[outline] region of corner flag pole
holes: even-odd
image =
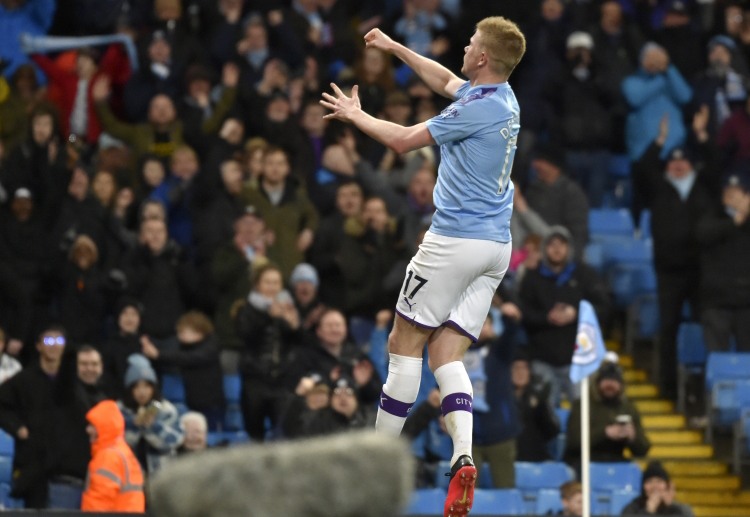
[[[581,469],[582,475],[581,479],[582,483],[582,517],[590,517],[591,513],[590,467],[590,412],[589,389],[589,379],[587,375],[581,382]]]

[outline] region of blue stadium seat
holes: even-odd
[[[708,355],[705,374],[706,378],[706,390],[710,393],[715,382],[719,380],[737,380],[750,378],[750,353],[717,352],[713,352]]]
[[[16,509],[24,509],[24,501],[20,499],[16,499],[11,497],[11,486],[6,483],[0,483],[0,502],[5,510]]]
[[[592,240],[596,240],[600,236],[604,238],[615,236],[632,237],[634,234],[634,225],[630,211],[626,209],[613,209],[604,208],[600,209],[591,209],[588,216],[589,226],[589,230]]]
[[[235,405],[231,405],[226,408],[224,425],[225,423],[225,430],[230,431],[239,431],[244,429],[244,421],[243,416],[239,405]]]
[[[560,429],[563,433],[567,430],[567,426],[570,414],[570,409],[562,408],[555,408],[555,412],[558,419],[560,425]]]
[[[418,489],[413,492],[411,499],[403,515],[442,515],[446,494],[445,490],[438,488],[432,489]]]
[[[741,380],[717,380],[713,385],[711,395],[711,406],[712,410],[710,415],[712,424],[719,426],[728,426],[732,425],[740,419],[740,413],[743,407],[750,407],[750,379],[745,379]]]
[[[563,508],[560,493],[558,489],[541,489],[537,492],[535,509],[526,513],[533,515],[544,515],[561,513]]]
[[[648,239],[652,237],[651,226],[651,210],[646,209],[641,212],[639,218],[638,231],[639,229],[639,237],[642,239]]]
[[[605,264],[606,266],[617,265],[652,265],[653,261],[653,241],[649,240],[641,240],[630,237],[628,238],[623,238],[604,240],[602,242]]]
[[[564,463],[560,462],[515,462],[515,467],[516,487],[522,491],[531,490],[536,490],[544,488],[558,488],[564,483],[573,479],[573,474],[569,467]]]
[[[642,294],[637,297],[634,303],[634,315],[636,319],[635,329],[637,337],[644,339],[652,339],[656,337],[658,333],[660,324],[659,315],[658,298],[655,292],[647,294]]]
[[[626,154],[614,154],[610,156],[608,168],[608,173],[612,176],[618,178],[626,178],[630,176],[631,172],[631,164],[629,156]]]
[[[223,385],[225,400],[229,403],[239,403],[241,398],[242,382],[240,374],[227,374],[223,376]]]
[[[697,323],[681,323],[678,329],[677,340],[678,384],[678,391],[677,408],[679,412],[684,412],[686,405],[686,387],[688,379],[691,374],[699,374],[703,372],[707,358],[707,352],[703,337],[703,331],[701,325]]]
[[[181,416],[185,414],[190,411],[190,410],[186,404],[181,402],[176,402],[173,404],[177,410],[179,415]]]
[[[219,432],[207,432],[207,443],[208,447],[214,447],[222,443],[223,439],[223,433]]]
[[[526,510],[521,492],[516,489],[475,489],[474,494],[474,503],[471,513],[472,517],[480,516],[513,515],[526,515]]]
[[[0,429],[0,455],[5,456],[13,457],[14,453],[14,440],[12,436]]]
[[[616,490],[621,490],[640,491],[641,485],[642,472],[636,464],[627,462],[616,462],[612,463],[596,462],[590,463],[590,471],[591,487],[592,491],[605,491],[610,492]]]
[[[185,403],[185,392],[183,380],[181,376],[177,374],[163,374],[161,382],[161,390],[164,397],[169,401],[173,403]]]
[[[600,273],[604,271],[605,262],[604,249],[603,244],[598,242],[592,242],[586,245],[583,255],[583,259],[585,263]]]
[[[240,445],[245,444],[250,442],[250,439],[248,435],[245,431],[235,431],[231,432],[223,432],[223,441],[230,445]]]
[[[0,483],[10,484],[12,480],[13,468],[12,464],[14,460],[10,457],[6,456],[0,456]]]
[[[646,263],[633,264],[629,263],[614,264],[609,270],[608,273],[609,284],[614,295],[617,306],[625,309],[638,300],[639,297],[655,294],[656,289],[655,282],[655,275],[652,264]]]
[[[610,507],[607,515],[617,516],[621,515],[623,508],[629,504],[634,499],[640,495],[639,492],[636,492],[628,490],[615,490],[611,492]]]

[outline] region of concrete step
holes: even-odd
[[[741,481],[738,476],[730,475],[722,475],[718,476],[671,476],[676,488],[682,491],[691,490],[695,491],[738,490],[741,486]]]
[[[624,379],[628,384],[633,383],[640,383],[647,382],[648,376],[645,370],[637,369],[633,369],[631,370],[627,370],[623,372]]]
[[[653,445],[688,445],[703,444],[703,435],[700,431],[686,430],[647,430],[646,434]]]
[[[652,445],[647,456],[651,459],[667,460],[686,459],[712,459],[714,451],[712,446],[702,444],[700,445]]]
[[[722,491],[699,491],[677,490],[675,499],[680,502],[692,505],[711,506],[747,506],[750,510],[750,492]],[[747,515],[750,515],[749,509]]]
[[[620,366],[624,369],[629,369],[633,368],[634,364],[634,362],[632,356],[626,355],[619,355],[619,362]]]
[[[630,384],[626,386],[625,391],[626,395],[631,399],[653,399],[659,397],[659,391],[657,385],[646,383],[638,383],[636,384]]]
[[[662,415],[674,413],[674,403],[666,400],[657,400],[652,399],[648,400],[635,400],[634,402],[639,411],[643,415],[653,414]]]
[[[748,508],[744,506],[701,506],[692,506],[695,517],[749,517]]]
[[[642,415],[642,424],[646,430],[665,429],[673,429],[671,430],[684,429],[686,426],[686,419],[683,415],[677,414],[668,414],[664,415]]]
[[[684,460],[682,461],[666,461],[662,462],[665,469],[673,476],[714,476],[727,474],[729,469],[727,464],[719,461],[699,461]],[[647,460],[637,460],[636,462],[641,469],[645,469],[648,462]]]

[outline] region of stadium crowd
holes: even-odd
[[[225,429],[224,376],[240,374],[243,427],[252,441],[290,439],[370,426],[387,367],[386,341],[405,267],[430,223],[439,152],[429,148],[400,155],[346,126],[326,120],[318,99],[332,80],[345,89],[357,84],[363,109],[395,123],[410,124],[438,116],[447,103],[384,52],[363,46],[362,35],[376,26],[414,50],[458,71],[465,41],[482,17],[503,14],[521,25],[529,50],[510,80],[521,106],[521,130],[514,166],[513,258],[481,335],[465,360],[474,387],[475,457],[490,463],[495,486],[513,486],[512,462],[551,459],[547,443],[561,432],[554,408],[579,397],[567,376],[575,341],[578,301],[589,299],[606,329],[618,322],[607,280],[585,263],[589,207],[618,206],[650,210],[661,321],[659,347],[662,394],[676,396],[675,341],[684,302],[688,300],[712,350],[726,349],[733,336],[738,349],[750,350],[750,3],[731,0],[533,0],[493,2],[474,0],[0,0],[0,300],[0,426],[15,439],[13,494],[32,508],[77,506],[90,457],[85,415],[99,400],[116,399],[125,421],[127,441],[149,477],[175,455],[203,448],[206,433]],[[601,428],[593,457],[624,460],[623,449],[642,456],[650,448],[634,406],[625,399],[622,373],[613,365],[597,374],[593,424]],[[404,431],[421,460],[420,483],[429,484],[446,446],[434,381],[426,368],[420,400]],[[183,377],[189,417],[161,394],[160,380],[165,373]],[[632,182],[617,184],[610,170],[623,157],[632,169]],[[565,457],[575,466],[578,442],[571,425]],[[614,416],[633,417],[615,428]]]

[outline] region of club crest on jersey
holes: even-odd
[[[459,111],[455,107],[451,105],[444,109],[440,114],[440,118],[446,119],[455,118],[459,115]]]

